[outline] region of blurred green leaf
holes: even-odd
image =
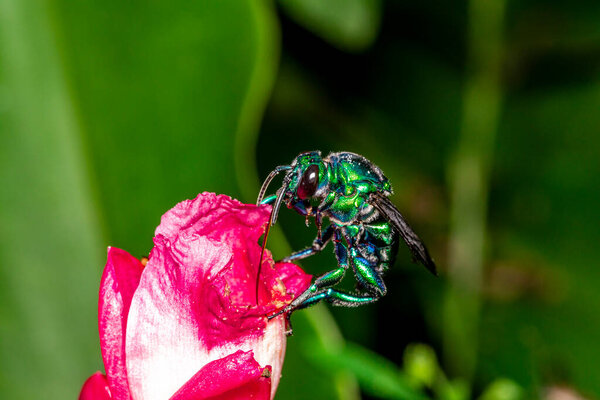
[[[468,384],[465,380],[457,379],[449,382],[445,382],[440,389],[439,398],[442,400],[466,400],[470,398],[470,389]]]
[[[283,0],[279,3],[286,12],[299,23],[335,46],[348,51],[360,51],[371,45],[376,38],[381,20],[381,5],[380,0],[331,0],[327,1],[315,0]]]
[[[419,386],[432,387],[438,374],[439,367],[435,353],[431,347],[423,344],[412,344],[407,347],[404,354],[404,369],[408,377]]]
[[[407,376],[392,362],[377,354],[359,345],[348,343],[340,349],[323,347],[313,342],[309,347],[314,360],[324,368],[330,368],[352,372],[357,378],[362,389],[370,395],[381,398],[400,399],[425,399],[428,398],[412,387]]]
[[[238,136],[254,135],[274,76],[277,53],[277,27],[272,9],[265,3],[251,1],[221,2],[67,1],[60,0],[41,2],[0,0],[0,123],[1,145],[0,238],[0,397],[13,399],[50,398],[76,398],[85,378],[102,368],[97,330],[97,290],[107,244],[118,246],[136,255],[147,254],[152,245],[153,231],[163,213],[178,202],[205,190],[239,195],[236,180],[234,142]]]
[[[523,389],[513,381],[506,379],[497,379],[488,386],[484,392],[479,398],[481,400],[520,400],[524,398]]]
[[[151,239],[160,215],[182,199],[194,197],[204,190],[240,196],[236,179],[235,140],[256,128],[253,113],[261,114],[267,97],[259,91],[269,90],[276,64],[277,31],[275,21],[259,25],[259,16],[266,13],[272,19],[272,10],[258,1],[228,2],[210,1],[193,3],[108,1],[101,4],[91,1],[72,2],[59,0],[56,5],[57,20],[61,22],[61,43],[71,83],[85,129],[89,154],[97,177],[100,195],[112,245],[124,247],[136,255],[146,254],[152,246]],[[255,84],[261,89],[249,94]]]
[[[101,367],[96,318],[99,275],[104,255],[103,234],[90,180],[88,161],[82,151],[82,130],[66,81],[53,27],[45,2],[15,1],[0,1],[0,176],[0,307],[0,397],[13,399],[52,398],[76,398],[84,379]]]

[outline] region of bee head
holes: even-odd
[[[283,201],[289,206],[299,202],[308,202],[313,198],[319,198],[324,191],[327,181],[327,167],[321,156],[320,151],[311,151],[313,152],[302,153],[295,159],[291,165],[291,169],[286,175],[283,185],[285,192]]]
[[[257,204],[260,204],[263,199],[269,184],[276,175],[281,172],[286,171],[282,185],[277,192],[272,212],[272,223],[274,224],[277,218],[281,203],[285,203],[289,209],[299,203],[304,203],[305,207],[309,205],[311,199],[320,199],[326,191],[328,179],[327,166],[321,155],[321,151],[313,151],[299,154],[290,165],[285,165],[277,167],[267,178],[263,184],[258,197]]]

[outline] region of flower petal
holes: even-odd
[[[155,245],[132,301],[127,324],[126,357],[129,385],[133,399],[165,399],[174,393],[205,364],[222,358],[238,350],[253,350],[258,364],[273,367],[273,392],[280,376],[285,346],[284,323],[282,316],[268,322],[265,316],[291,301],[301,288],[303,282],[310,281],[296,265],[284,264],[281,270],[274,267],[270,252],[265,252],[260,280],[260,303],[256,304],[256,275],[260,249],[258,242],[269,216],[269,208],[243,204],[226,196],[205,193],[192,200],[183,202],[164,215],[161,224],[156,230]],[[284,282],[292,283],[295,287],[288,289]]]
[[[111,392],[115,400],[127,400],[131,399],[129,391],[125,357],[125,332],[128,314],[133,295],[138,286],[141,274],[144,268],[140,261],[125,251],[114,247],[109,247],[106,266],[101,280],[99,304],[99,326],[101,350]]]
[[[197,400],[212,399],[227,400],[244,400],[248,399],[269,400],[271,396],[271,389],[270,368],[261,368],[254,358],[252,352],[237,351],[237,352],[218,360],[212,362],[206,365],[178,390],[171,400]]]
[[[87,379],[83,385],[82,389],[79,396],[79,400],[112,400],[111,394],[106,376],[100,372],[95,372],[91,377]]]

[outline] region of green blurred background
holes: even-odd
[[[438,279],[410,261],[408,250],[402,248],[395,266],[386,276],[389,294],[378,303],[355,309],[329,309],[325,305],[297,313],[277,399],[480,399],[561,398],[569,394],[600,399],[600,271],[595,254],[600,237],[600,3],[596,1],[518,0],[385,1],[381,0],[182,1],[0,0],[0,397],[8,399],[75,399],[85,378],[102,367],[96,323],[97,291],[108,244],[140,256],[148,253],[160,215],[180,201],[203,191],[226,193],[252,204],[261,180],[277,165],[289,163],[301,150],[354,151],[368,157],[385,171],[395,187],[394,201],[428,245],[442,272]],[[316,232],[303,226],[303,218],[284,210],[270,243],[277,258],[310,243]],[[303,264],[314,275],[330,269],[335,260],[329,250]]]

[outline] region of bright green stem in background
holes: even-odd
[[[469,6],[468,52],[467,73],[464,92],[461,128],[458,145],[448,167],[448,176],[452,200],[448,271],[449,285],[444,304],[444,350],[446,362],[452,372],[471,379],[475,370],[478,347],[478,333],[486,237],[486,219],[490,168],[492,164],[493,150],[501,106],[502,94],[500,85],[503,41],[503,24],[506,0],[471,0]]]

